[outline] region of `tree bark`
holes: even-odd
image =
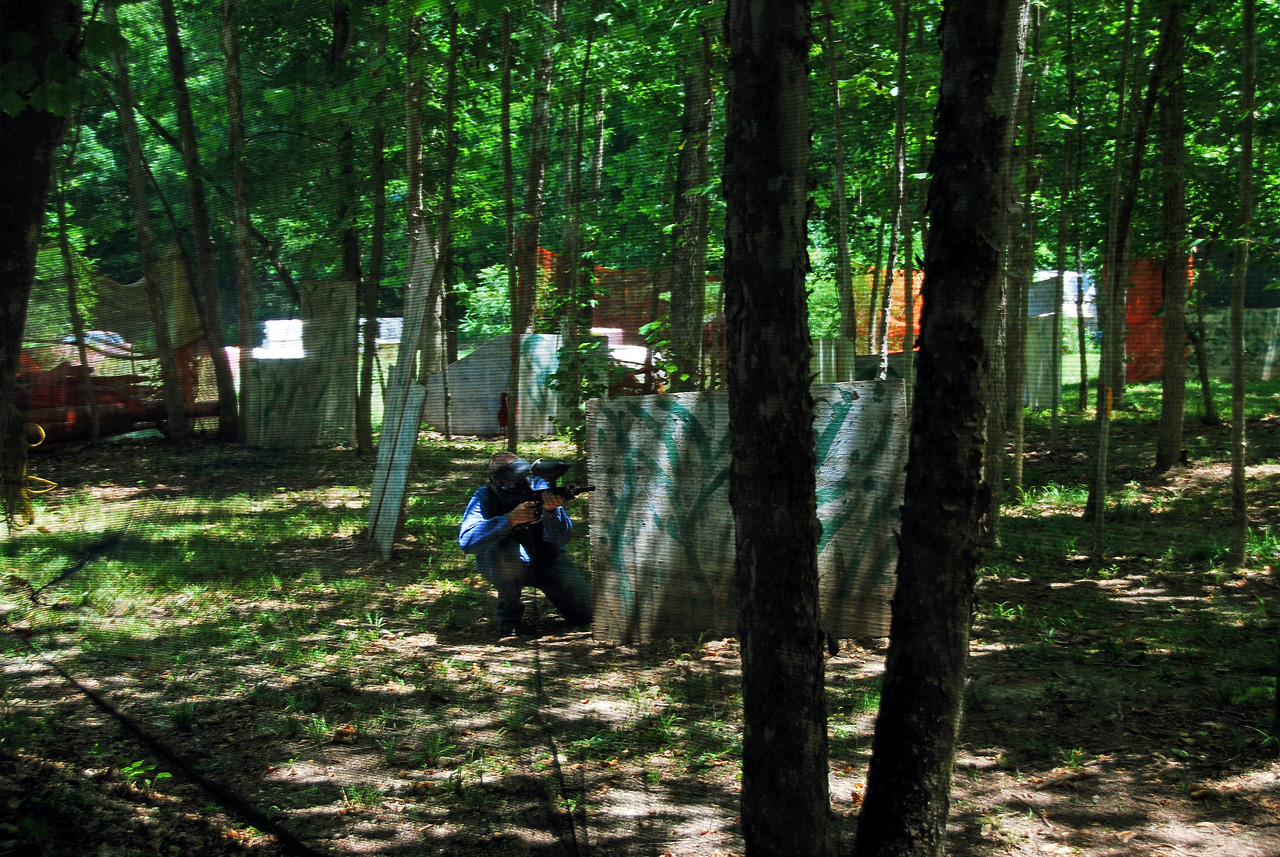
[[[1109,287],[1103,291],[1109,305],[1104,336],[1104,357],[1099,374],[1095,472],[1085,512],[1093,515],[1093,555],[1102,556],[1104,549],[1107,460],[1108,456],[1110,412],[1114,391],[1111,387],[1115,378],[1124,378],[1116,369],[1123,356],[1122,346],[1125,306],[1120,285],[1127,265],[1127,248],[1131,222],[1136,201],[1150,123],[1158,94],[1174,58],[1181,49],[1181,41],[1170,32],[1171,16],[1164,10],[1159,39],[1145,93],[1134,120],[1131,152],[1121,181],[1115,185],[1116,201],[1113,206],[1113,223],[1109,230],[1105,276]],[[1118,162],[1122,158],[1118,138],[1117,142]]]
[[[543,211],[550,131],[550,104],[554,63],[554,46],[562,12],[562,0],[539,0],[540,15],[547,21],[540,58],[535,70],[529,134],[529,155],[523,213],[517,246],[517,282],[512,306],[511,383],[508,389],[512,427],[517,426],[519,416],[520,340],[523,335],[532,333],[537,304],[539,240]],[[513,430],[509,437],[509,446],[514,449],[518,438]]]
[[[1007,361],[1009,380],[1006,394],[1012,428],[1012,448],[1009,484],[1015,496],[1019,496],[1023,486],[1023,458],[1025,447],[1025,418],[1028,407],[1027,394],[1028,301],[1035,272],[1035,256],[1037,240],[1037,221],[1033,205],[1039,182],[1039,164],[1036,154],[1036,101],[1038,76],[1031,73],[1038,58],[1041,21],[1040,6],[1032,8],[1030,60],[1024,65],[1021,88],[1023,107],[1020,123],[1024,129],[1024,140],[1018,160],[1022,179],[1021,196],[1017,210],[1017,229],[1011,245],[1012,293],[1013,297],[1010,324],[1010,338]]]
[[[518,268],[519,262],[514,201],[514,172],[512,152],[511,105],[511,86],[512,48],[510,10],[502,10],[501,60],[500,127],[503,170],[503,188],[506,264],[511,325],[510,364],[507,394],[508,425],[506,426],[508,451],[516,453],[519,441],[519,393],[521,373],[520,356],[520,337],[522,332],[516,329],[522,311]]]
[[[1190,339],[1197,362],[1197,369],[1203,409],[1202,424],[1208,426],[1216,426],[1221,423],[1214,400],[1205,345],[1206,331],[1204,313],[1204,290],[1197,287],[1194,291],[1194,299],[1196,314],[1196,323],[1193,329],[1188,328],[1188,338]]]
[[[373,157],[370,177],[372,188],[372,227],[368,273],[362,280],[359,302],[360,314],[363,318],[363,345],[356,413],[357,429],[357,455],[362,456],[373,454],[372,402],[374,370],[377,359],[377,342],[380,330],[379,313],[379,291],[381,284],[385,247],[387,192],[385,128],[381,110],[377,110],[371,129],[371,145]],[[384,20],[378,27],[376,39],[376,63],[384,61],[389,41],[389,24]],[[384,101],[384,93],[380,92],[375,100],[380,104]],[[380,6],[385,7],[387,0],[381,0]]]
[[[672,354],[677,371],[670,388],[672,392],[701,388],[702,336],[705,307],[708,208],[705,190],[709,173],[709,150],[712,120],[712,99],[710,75],[711,54],[710,35],[702,25],[698,27],[697,48],[684,76],[684,98],[679,149],[677,154],[674,217],[676,233],[673,250],[670,317]]]
[[[908,0],[896,0],[893,8],[897,43],[895,117],[891,174],[890,239],[880,311],[877,380],[887,380],[889,365],[889,332],[891,325],[892,292],[896,275],[898,246],[903,232],[905,185],[906,132],[905,128],[906,80],[906,64],[908,49],[909,21]]]
[[[1248,513],[1245,466],[1246,441],[1245,392],[1246,373],[1244,331],[1245,298],[1253,217],[1253,173],[1256,77],[1256,17],[1254,0],[1243,0],[1242,41],[1243,60],[1240,113],[1243,117],[1240,132],[1239,208],[1230,315],[1230,332],[1232,359],[1232,447],[1231,464],[1232,525],[1229,560],[1237,566],[1244,564],[1247,539]]]
[[[217,386],[219,407],[218,438],[225,440],[235,440],[239,436],[236,393],[225,347],[225,332],[222,319],[210,218],[208,213],[185,68],[185,62],[173,0],[160,0],[160,4],[179,132],[179,138],[190,200],[199,310]]]
[[[445,121],[445,148],[439,220],[437,239],[440,247],[433,282],[434,295],[428,298],[429,306],[441,306],[438,337],[440,354],[439,367],[442,382],[444,431],[446,439],[451,439],[451,396],[448,377],[449,352],[448,339],[448,286],[453,251],[452,224],[454,201],[454,187],[458,146],[456,118],[459,13],[455,5],[450,4],[449,13],[449,37],[446,64]]]
[[[221,33],[225,64],[225,85],[227,96],[228,132],[233,208],[234,259],[239,355],[240,390],[238,428],[241,438],[248,438],[248,415],[252,405],[248,381],[255,340],[253,264],[248,193],[248,179],[240,57],[234,11],[238,0],[221,0]]]
[[[1027,1],[949,0],[941,22],[942,60],[928,207],[930,214],[915,405],[913,410],[899,560],[888,655],[864,801],[853,852],[858,857],[936,857],[943,852],[976,578],[989,506],[983,475],[986,424],[992,409],[987,400],[992,357],[988,348],[1000,272],[1003,201],[1017,86],[1028,27]]]
[[[58,241],[63,263],[69,313],[80,362],[80,374],[90,418],[91,433],[90,444],[96,444],[100,438],[100,419],[94,381],[88,355],[84,321],[79,305],[78,284],[69,233],[66,200],[66,182],[61,171],[54,171],[58,186],[56,201]],[[68,166],[74,170],[76,143],[73,143],[67,156]]]
[[[844,146],[841,102],[835,52],[835,41],[829,0],[822,0],[823,17],[825,22],[827,66],[832,99],[834,152],[834,178],[836,205],[837,287],[840,314],[840,337],[854,344],[857,339],[857,322],[852,284],[852,272],[849,242],[848,207],[844,158]]]
[[[1186,319],[1187,285],[1186,210],[1185,197],[1186,179],[1185,124],[1183,104],[1185,81],[1180,57],[1171,68],[1168,84],[1161,92],[1159,101],[1163,179],[1163,273],[1163,356],[1161,414],[1155,464],[1156,472],[1166,472],[1178,462],[1182,452],[1186,387]],[[1180,0],[1171,0],[1168,9],[1170,30],[1175,38],[1181,39],[1183,9]]]
[[[1073,131],[1064,128],[1062,145],[1063,167],[1058,209],[1055,266],[1056,270],[1054,317],[1052,338],[1053,356],[1051,367],[1051,415],[1050,448],[1057,450],[1060,435],[1061,421],[1063,310],[1066,294],[1065,288],[1068,232],[1070,221],[1069,216],[1072,188],[1073,152],[1072,147]],[[1074,25],[1074,0],[1067,0],[1065,13],[1066,69],[1068,95],[1066,116],[1075,118]],[[1082,320],[1083,308],[1079,299],[1076,305],[1077,317]],[[1085,384],[1087,378],[1082,373],[1081,384]]]
[[[512,317],[513,333],[518,335],[532,333],[537,301],[538,251],[545,196],[545,185],[550,133],[550,104],[554,63],[554,45],[562,11],[562,0],[540,0],[540,12],[549,25],[543,35],[541,56],[535,71],[529,135],[529,156],[523,214],[518,248],[519,256],[519,298],[516,315]]]
[[[112,59],[115,76],[114,83],[133,214],[135,232],[139,245],[145,292],[154,329],[166,411],[166,430],[169,437],[176,438],[186,435],[186,416],[180,380],[174,353],[169,316],[168,297],[161,285],[161,277],[147,200],[147,177],[134,107],[127,60],[122,52],[113,52]],[[104,19],[109,25],[118,26],[116,7],[111,3],[103,7]]]
[[[822,857],[831,853],[822,639],[818,624],[816,480],[812,401],[808,376],[812,346],[808,335],[805,278],[807,270],[808,55],[810,24],[807,2],[794,0],[730,0],[725,14],[729,59],[723,187],[726,206],[725,300],[727,321],[730,446],[729,496],[735,522],[744,715],[741,816],[748,854]]]
[[[877,232],[875,261],[871,274],[871,287],[867,314],[868,318],[866,351],[868,355],[876,354],[876,350],[879,339],[878,323],[879,291],[882,283],[885,279],[883,269],[884,235],[887,219],[883,217],[879,221]]]
[[[29,70],[31,83],[15,94],[26,103],[24,109],[15,114],[0,109],[0,213],[0,323],[0,505],[10,526],[23,526],[31,520],[23,494],[27,445],[16,401],[16,384],[29,299],[34,279],[39,241],[56,149],[66,127],[71,81],[46,76],[65,57],[73,70],[78,60],[81,19],[80,3],[60,0],[32,3],[27,0],[0,0],[0,19],[6,26],[5,38],[0,39],[0,68]],[[61,106],[61,112],[51,112],[49,104]]]

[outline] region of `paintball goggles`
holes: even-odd
[[[543,511],[542,493],[547,490],[566,501],[593,490],[595,486],[570,484],[562,486],[557,483],[570,469],[571,463],[557,459],[544,459],[540,458],[531,463],[524,459],[515,459],[494,476],[497,482],[514,482],[516,487],[502,489],[503,498],[515,505],[529,501],[536,503],[535,522],[541,519]],[[547,483],[547,487],[542,489],[530,488],[529,476],[539,477]]]

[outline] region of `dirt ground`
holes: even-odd
[[[426,529],[410,533],[386,562],[354,531],[314,536],[268,551],[276,584],[213,607],[185,602],[180,591],[110,606],[100,594],[90,599],[98,613],[137,628],[138,646],[113,648],[112,637],[85,630],[86,602],[46,593],[46,610],[26,610],[26,568],[12,558],[0,658],[0,855],[262,854],[729,855],[744,852],[737,811],[741,732],[738,660],[735,640],[670,640],[634,647],[607,646],[563,624],[539,597],[527,633],[506,645],[494,639],[490,594],[455,550],[446,560]],[[956,765],[947,853],[959,857],[1018,855],[1253,857],[1280,855],[1280,765],[1266,735],[1274,689],[1276,590],[1268,566],[1242,571],[1164,554],[1159,534],[1132,540],[1133,549],[1100,565],[1051,543],[1022,557],[1008,543],[1036,545],[1030,506],[1007,518],[1005,561],[984,570],[979,587],[963,732]],[[346,452],[284,458],[196,445],[178,451],[143,443],[68,450],[38,458],[34,471],[60,485],[50,501],[79,494],[95,505],[173,500],[201,492],[245,499],[251,511],[264,491],[360,518],[369,465]],[[829,662],[830,789],[841,854],[850,851],[864,788],[885,640],[844,641]],[[1182,497],[1226,490],[1223,466],[1196,462],[1171,476],[1142,480],[1126,523],[1146,527],[1152,496]],[[1029,479],[1046,485],[1070,455],[1044,453],[1031,446]],[[1260,519],[1273,515],[1277,474],[1255,471]],[[1210,503],[1178,524],[1187,529],[1225,527],[1220,508]],[[291,646],[321,648],[337,640],[347,646],[337,659],[304,661]],[[121,717],[94,703],[81,687],[92,691]],[[219,573],[243,574],[229,557]],[[474,448],[447,460],[479,460]],[[415,491],[435,491],[424,473]]]

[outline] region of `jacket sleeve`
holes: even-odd
[[[555,515],[546,515],[543,519],[543,541],[560,546],[566,545],[569,541],[572,533],[572,522],[564,506],[555,510]]]
[[[481,487],[473,495],[465,510],[458,534],[458,545],[464,554],[474,554],[487,549],[514,529],[509,525],[505,514],[486,518],[482,495],[489,489]]]

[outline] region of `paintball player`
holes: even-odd
[[[499,452],[492,457],[488,466],[489,482],[475,491],[465,511],[458,535],[459,548],[465,553],[475,555],[478,572],[497,589],[498,637],[509,638],[516,634],[524,609],[521,599],[523,586],[530,585],[542,590],[570,625],[587,625],[593,620],[590,589],[564,546],[571,536],[572,524],[560,496],[552,491],[548,482],[531,472],[532,464],[510,452]]]

